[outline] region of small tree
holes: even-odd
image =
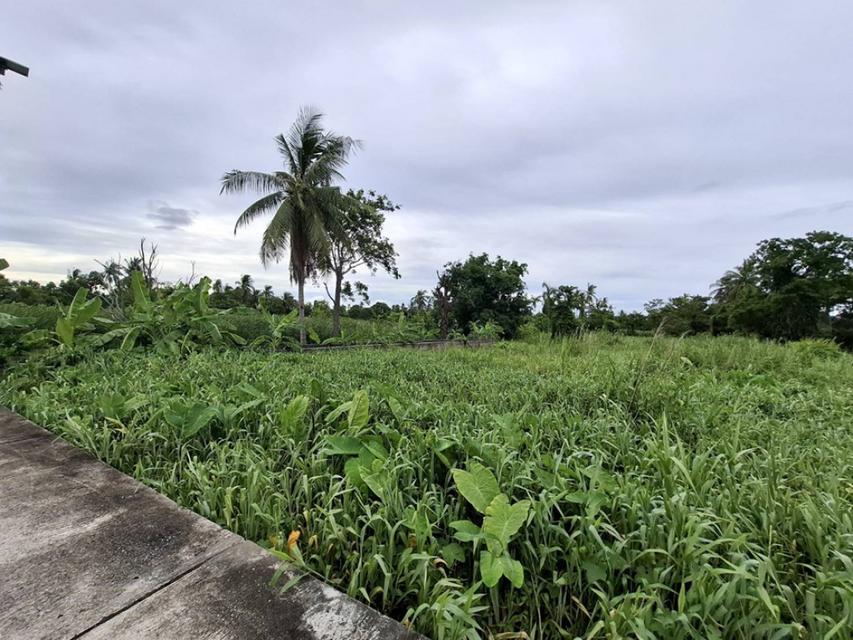
[[[330,272],[334,281],[332,292],[324,282],[324,287],[332,305],[332,334],[340,337],[340,323],[342,298],[353,300],[357,294],[367,303],[366,295],[367,287],[362,282],[350,283],[344,279],[359,268],[364,267],[374,274],[381,268],[395,278],[401,277],[396,266],[397,254],[391,241],[382,235],[382,228],[385,221],[385,213],[400,209],[387,196],[361,190],[355,191],[349,190],[344,200],[339,225],[330,238],[329,253],[321,260],[319,272]]]
[[[486,253],[476,256],[472,255],[463,262],[447,263],[443,276],[439,276],[439,287],[448,294],[452,302],[452,316],[458,327],[468,334],[474,324],[483,325],[489,322],[500,325],[503,337],[514,338],[523,319],[530,314],[531,302],[526,295],[523,277],[527,272],[527,265],[497,257],[493,262]]]

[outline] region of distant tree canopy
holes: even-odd
[[[515,337],[522,322],[531,313],[531,302],[526,295],[523,277],[527,272],[527,264],[506,260],[498,256],[493,262],[485,252],[477,256],[471,255],[463,262],[448,263],[439,278],[440,283],[449,296],[450,314],[455,325],[464,332],[470,332],[473,324],[484,325],[490,322],[499,326],[505,338]]]
[[[729,331],[756,334],[768,338],[794,340],[809,337],[832,337],[853,313],[853,238],[826,231],[816,231],[807,234],[804,238],[772,239],[761,242],[757,250],[736,269],[728,272],[716,283],[714,296],[719,306],[717,313],[720,322]]]
[[[659,299],[654,299],[645,305],[647,319],[652,328],[659,329],[665,333],[673,335],[691,335],[710,331],[712,322],[708,296],[685,294],[672,298],[665,302]]]
[[[606,298],[599,298],[596,294],[596,285],[588,284],[585,290],[569,285],[551,286],[543,282],[542,307],[542,314],[546,321],[548,329],[552,337],[569,335],[581,330],[589,330],[614,329],[615,323],[613,311]]]

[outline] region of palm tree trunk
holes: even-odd
[[[339,271],[335,271],[335,289],[333,303],[332,330],[332,335],[339,338],[341,334],[341,299],[343,274]]]
[[[298,279],[298,311],[300,338],[300,345],[304,346],[307,344],[305,322],[304,288],[305,279],[304,274],[300,273]]]

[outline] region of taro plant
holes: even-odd
[[[453,469],[452,474],[457,490],[483,517],[481,527],[468,520],[451,521],[450,526],[455,532],[454,537],[462,542],[472,542],[475,550],[482,543],[486,548],[480,552],[479,565],[482,581],[489,588],[495,587],[503,576],[515,587],[520,589],[524,583],[523,565],[509,554],[509,545],[512,539],[524,525],[530,509],[530,501],[526,499],[512,504],[506,494],[500,492],[497,480],[492,472],[480,463],[471,461],[467,470]]]
[[[351,400],[343,403],[327,415],[326,424],[334,424],[341,416],[346,415],[347,435],[330,435],[325,437],[327,454],[349,456],[343,468],[345,476],[352,485],[360,489],[369,489],[381,500],[385,500],[385,489],[388,478],[386,466],[389,454],[381,436],[366,434],[362,432],[370,420],[368,394],[362,390],[356,392]]]

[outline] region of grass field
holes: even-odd
[[[298,562],[328,582],[434,638],[481,637],[602,637],[679,638],[850,638],[853,617],[853,357],[823,343],[807,342],[785,346],[735,338],[644,339],[599,334],[560,342],[504,343],[490,348],[421,352],[398,349],[295,355],[210,350],[180,358],[143,353],[105,352],[50,371],[33,363],[18,365],[3,382],[0,401],[195,511]]]

